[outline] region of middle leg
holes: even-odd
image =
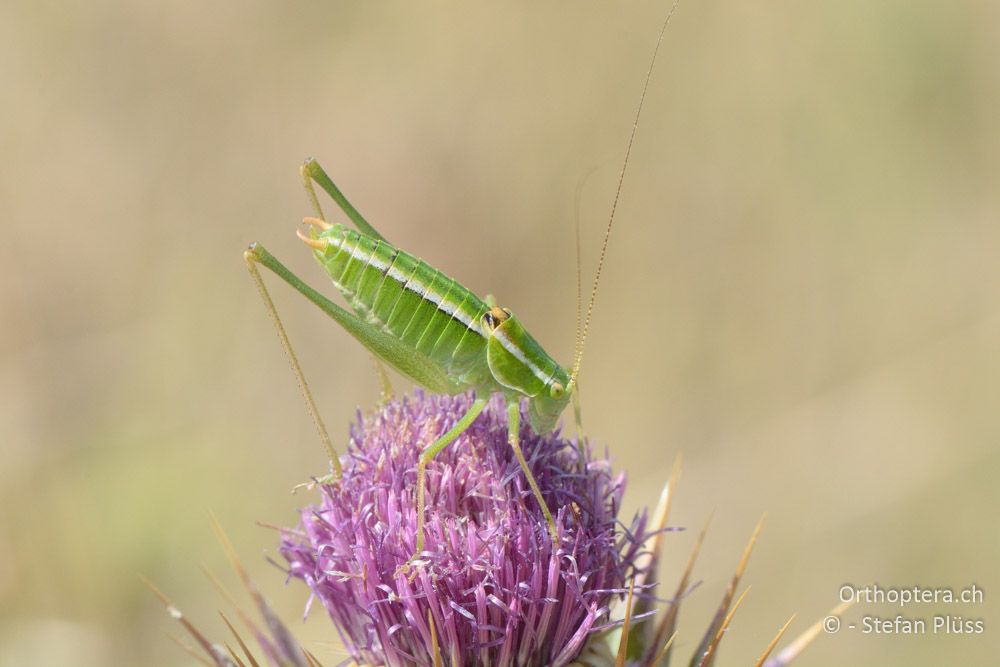
[[[519,439],[520,417],[520,407],[517,399],[509,400],[507,405],[508,419],[508,440],[522,469],[547,522],[550,534],[555,548],[559,547],[559,539],[556,524],[537,483],[530,469],[521,449]]]
[[[415,551],[408,561],[399,568],[398,572],[406,572],[423,550],[425,541],[425,535],[426,467],[431,460],[470,426],[483,410],[488,402],[488,397],[477,397],[469,409],[449,431],[440,437],[422,452],[418,462],[417,477],[417,534]]]

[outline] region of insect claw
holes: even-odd
[[[296,494],[300,489],[304,489],[310,491],[317,487],[335,484],[339,481],[339,476],[333,473],[325,475],[311,478],[310,481],[297,484],[291,491],[292,494]]]
[[[318,250],[325,250],[329,244],[326,241],[314,238],[304,234],[301,230],[296,230],[297,236],[306,244]]]
[[[308,225],[318,227],[324,231],[329,230],[332,226],[331,224],[320,218],[314,217],[304,217],[302,223]]]

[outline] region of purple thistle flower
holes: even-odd
[[[303,579],[328,611],[348,649],[359,664],[420,665],[515,665],[585,667],[665,667],[669,665],[681,602],[692,592],[692,571],[706,531],[701,530],[676,589],[654,623],[658,563],[664,547],[671,502],[680,471],[679,458],[649,524],[643,511],[627,531],[619,531],[616,517],[624,488],[624,476],[612,476],[609,464],[554,433],[538,436],[523,428],[522,446],[548,506],[555,510],[560,545],[554,550],[546,521],[506,441],[506,421],[502,401],[495,400],[466,433],[444,450],[429,468],[426,546],[412,580],[399,570],[416,548],[415,467],[420,449],[449,429],[470,406],[471,396],[426,396],[419,392],[410,399],[391,403],[354,426],[343,477],[337,483],[320,487],[321,504],[302,510],[301,530],[283,529],[280,550],[290,565],[289,575]],[[264,658],[258,661],[241,633],[223,616],[237,645],[214,642],[149,581],[145,581],[201,649],[180,645],[201,662],[219,667],[266,663],[278,667],[321,667],[316,656],[299,644],[248,576],[220,526],[215,529],[264,626],[237,605],[237,611]],[[753,532],[716,610],[688,664],[697,667],[714,667],[719,644],[748,589],[735,596],[763,522]],[[759,667],[787,667],[822,631],[822,621],[814,624],[774,657],[768,657],[791,624],[789,618],[755,663]],[[625,592],[626,581],[629,593],[622,622],[609,619],[609,605]],[[829,611],[832,616],[844,615],[846,604]],[[621,633],[603,632],[621,624]]]
[[[289,574],[304,581],[329,613],[351,655],[362,664],[432,665],[435,643],[449,665],[566,665],[582,650],[589,636],[609,623],[609,605],[626,591],[645,533],[645,513],[635,519],[630,531],[618,531],[617,516],[625,486],[624,475],[613,475],[607,460],[593,460],[589,451],[555,432],[539,436],[525,426],[520,433],[523,449],[548,506],[555,512],[560,548],[554,549],[545,519],[508,444],[504,404],[497,396],[468,430],[434,459],[427,469],[426,543],[413,577],[400,571],[416,546],[416,469],[419,452],[454,425],[472,404],[472,395],[429,396],[417,391],[414,396],[390,403],[353,426],[343,477],[338,482],[320,487],[321,503],[301,510],[301,529],[283,531],[280,551],[289,564]]]

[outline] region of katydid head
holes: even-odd
[[[569,372],[550,357],[509,310],[494,306],[482,316],[482,328],[488,334],[487,361],[493,379],[512,394],[529,397],[529,420],[533,430],[541,435],[552,431],[571,397]]]
[[[568,384],[570,379],[568,373],[563,367],[558,367],[559,374],[563,380],[555,379],[548,384],[543,392],[531,398],[528,405],[529,421],[533,430],[539,434],[549,433],[555,428],[557,421],[571,399],[571,389]]]

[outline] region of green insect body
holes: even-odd
[[[531,427],[538,433],[550,432],[568,401],[569,372],[553,360],[509,310],[491,305],[450,277],[384,240],[370,237],[337,223],[315,236],[315,257],[356,313],[370,324],[397,339],[411,350],[411,357],[419,357],[425,366],[434,367],[440,372],[415,378],[433,392],[454,394],[473,389],[479,396],[500,392],[512,400],[528,396]],[[397,367],[408,376],[413,374]],[[395,366],[392,358],[385,361]]]
[[[295,371],[307,403],[334,464],[334,479],[340,476],[340,464],[322,424],[296,358],[256,266],[261,263],[318,306],[375,355],[432,392],[453,394],[473,390],[477,397],[470,409],[451,430],[424,449],[418,462],[417,509],[417,543],[412,562],[417,560],[424,546],[425,468],[435,455],[466,430],[485,407],[489,396],[498,392],[506,397],[508,420],[508,439],[548,524],[553,541],[559,542],[555,522],[530,469],[519,444],[520,398],[529,399],[529,424],[538,434],[551,431],[572,396],[575,381],[572,374],[553,360],[510,311],[481,298],[427,263],[392,245],[354,209],[317,163],[310,159],[302,168],[305,186],[320,217],[304,220],[313,227],[310,235],[299,233],[352,309],[342,308],[306,284],[259,244],[252,244],[244,255]],[[314,181],[327,191],[359,229],[325,222],[312,185]]]
[[[557,548],[559,540],[555,522],[519,445],[520,399],[528,399],[530,426],[539,434],[551,431],[575,392],[583,351],[612,225],[638,123],[656,58],[676,1],[662,24],[645,79],[626,149],[584,324],[580,329],[579,309],[576,348],[571,372],[554,362],[509,310],[481,298],[427,263],[392,245],[355,209],[318,164],[310,159],[301,168],[302,179],[318,217],[304,220],[313,227],[309,235],[298,233],[350,305],[350,310],[337,305],[299,279],[263,247],[253,243],[244,256],[294,370],[307,405],[330,456],[336,480],[341,472],[340,464],[312,398],[295,355],[256,265],[261,263],[327,313],[376,357],[433,392],[453,394],[473,390],[477,397],[468,411],[448,432],[422,450],[417,469],[417,527],[416,548],[410,564],[418,560],[424,547],[425,469],[433,457],[469,427],[486,406],[489,396],[499,392],[506,398],[508,422],[508,440],[548,524],[550,534]],[[325,222],[313,183],[328,193],[358,229]]]

